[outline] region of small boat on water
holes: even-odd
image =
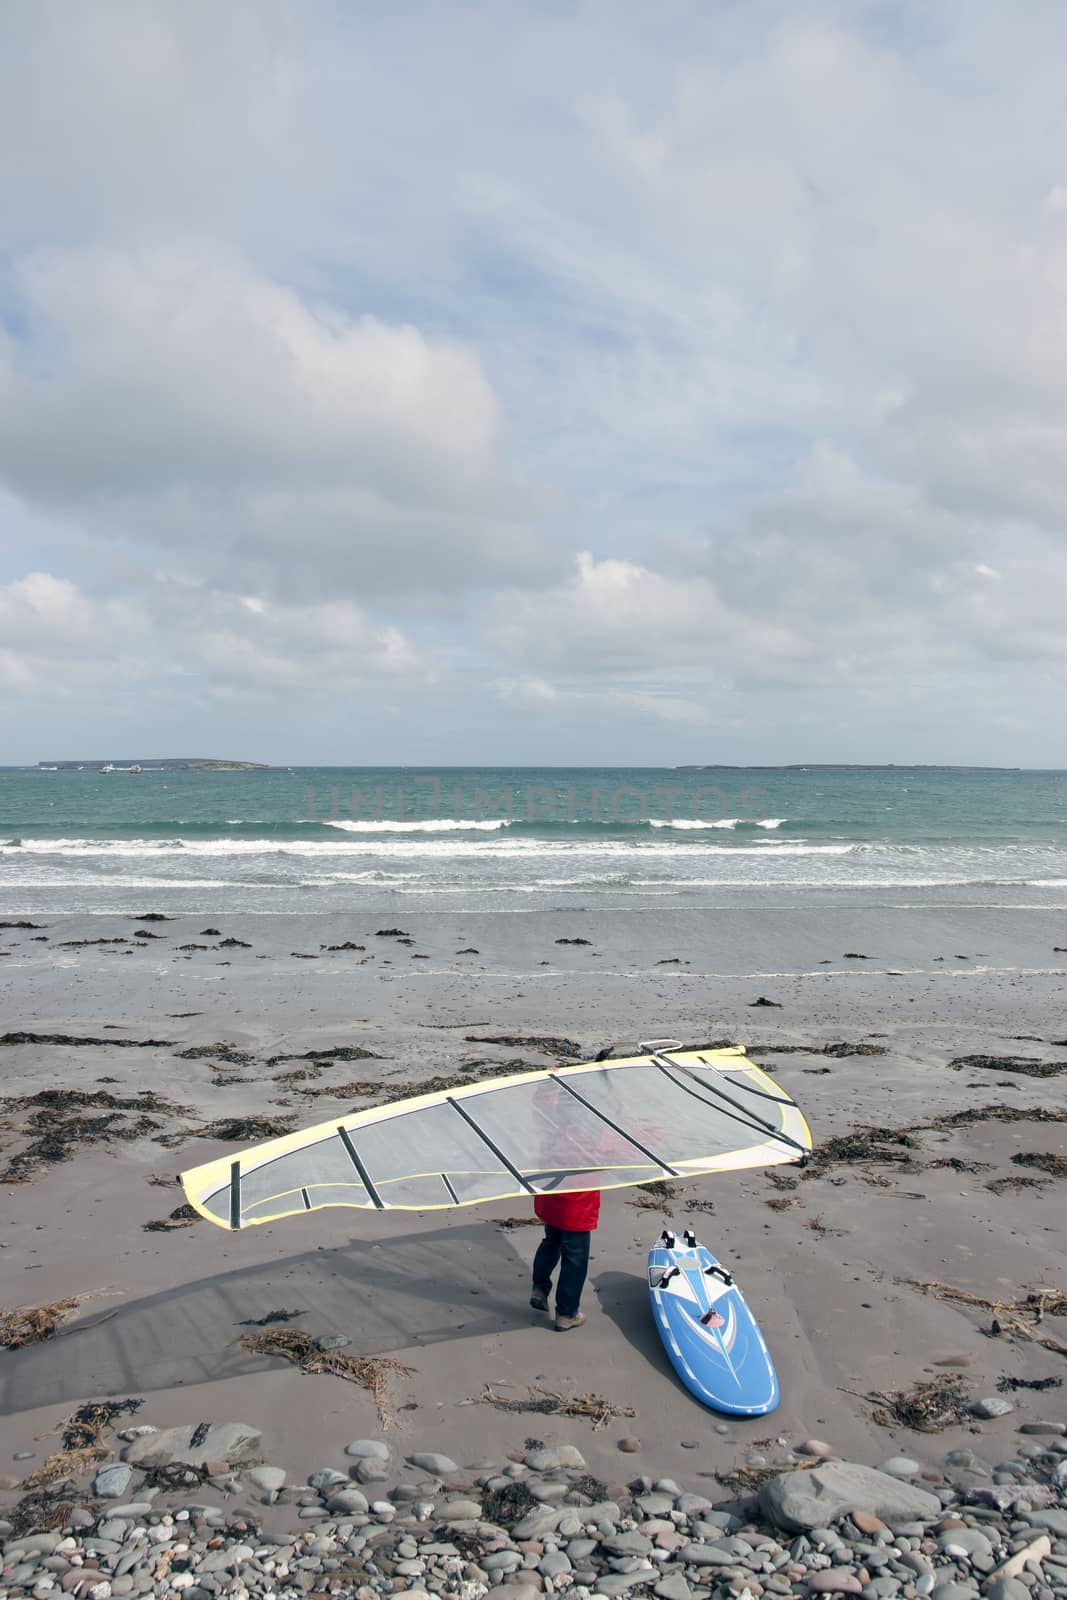
[[[131,774],[141,774],[143,770],[141,766],[135,763],[128,769]]]
[[[106,763],[98,769],[99,773],[104,774],[111,774],[114,770],[113,764]]]

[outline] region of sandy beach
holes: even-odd
[[[393,1450],[442,1450],[461,1462],[502,1454],[532,1433],[575,1444],[605,1482],[619,1477],[619,1439],[640,1441],[631,1464],[724,1495],[714,1475],[773,1460],[814,1434],[854,1461],[874,1464],[901,1451],[930,1462],[984,1434],[982,1450],[1007,1455],[1020,1422],[1064,1414],[1059,1395],[1019,1390],[1011,1415],[930,1435],[876,1425],[870,1395],[910,1389],[956,1357],[975,1397],[994,1394],[999,1379],[1060,1376],[1064,1357],[1028,1339],[987,1337],[991,1314],[916,1286],[935,1282],[1000,1302],[1063,1286],[1063,1181],[1049,1157],[1067,1157],[1062,1077],[1040,1065],[1066,1062],[1062,920],[1047,912],[733,914],[647,913],[597,919],[574,910],[558,913],[406,917],[399,937],[381,917],[65,918],[0,933],[0,1062],[6,1175],[2,1271],[5,1307],[87,1297],[55,1339],[0,1355],[3,1472],[28,1472],[51,1448],[54,1428],[81,1403],[110,1396],[143,1397],[139,1419],[162,1427],[206,1418],[246,1420],[263,1431],[262,1456],[304,1475],[379,1426],[370,1395],[332,1375],[309,1375],[240,1347],[243,1325],[281,1308],[300,1312],[291,1325],[348,1339],[351,1354],[392,1356],[413,1370],[394,1384]],[[661,1196],[622,1190],[606,1197],[586,1294],[587,1327],[563,1339],[525,1303],[537,1228],[500,1224],[529,1210],[520,1202],[434,1214],[330,1212],[229,1237],[203,1223],[145,1232],[182,1203],[176,1173],[237,1146],[200,1131],[225,1119],[267,1118],[282,1131],[369,1101],[345,1084],[380,1084],[383,1097],[456,1073],[549,1065],[561,1058],[534,1039],[570,1040],[582,1060],[603,1046],[669,1035],[692,1042],[736,1039],[801,1102],[819,1146],[862,1125],[912,1131],[908,1145],[881,1142],[863,1159],[817,1158],[810,1175],[787,1168],[699,1180]],[[773,1418],[722,1423],[694,1402],[673,1378],[649,1315],[644,1252],[667,1221],[690,1224],[736,1271],[778,1364],[783,1400]],[[518,1399],[532,1386],[569,1396],[592,1392],[633,1413],[595,1431],[585,1419],[511,1415],[481,1402],[484,1387]],[[50,1109],[32,1098],[52,1089],[154,1102],[118,1110],[108,1098]],[[62,1159],[32,1159],[32,1139],[60,1130]],[[1041,1331],[1067,1342],[1067,1321],[1050,1317]],[[365,1060],[329,1058],[339,1046],[371,1052]]]

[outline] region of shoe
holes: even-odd
[[[586,1319],[585,1315],[580,1312],[574,1316],[567,1316],[557,1313],[555,1320],[555,1330],[560,1331],[567,1331],[579,1327],[585,1323]]]
[[[540,1289],[534,1288],[531,1294],[529,1303],[532,1308],[538,1311],[545,1312],[548,1310],[548,1297],[546,1292]]]

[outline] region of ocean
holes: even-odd
[[[0,915],[160,910],[175,914],[215,910],[273,913],[398,907],[422,910],[625,909],[667,905],[727,909],[738,906],[934,906],[1067,907],[1067,773],[1055,771],[814,766],[789,768],[563,769],[278,768],[244,772],[0,769]]]

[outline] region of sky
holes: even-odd
[[[1067,767],[1067,100],[1061,90],[1067,19],[1061,0],[527,0],[226,0],[7,0],[0,57],[0,765],[79,757],[201,755],[283,763],[628,764],[895,761]]]

